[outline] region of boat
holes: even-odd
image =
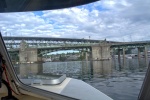
[[[9,55],[2,36],[0,32],[0,96],[1,100],[112,100],[112,98],[111,98],[105,94],[95,88],[81,80],[76,79],[67,77],[64,75],[51,75],[51,77],[44,76],[40,75],[35,77],[36,76],[18,76],[16,73],[15,68],[13,65]],[[0,0],[0,13],[17,12],[31,11],[48,10],[58,9],[71,7],[85,4],[97,1],[98,0]],[[141,89],[141,90],[139,94],[138,100],[150,100],[150,63]],[[32,62],[28,62],[29,65]],[[101,8],[101,9],[106,10],[108,9],[105,9]],[[110,2],[111,4],[114,2]],[[24,64],[26,63],[21,63]]]
[[[110,97],[98,90],[81,80],[66,77],[65,75],[56,75],[50,78],[39,79],[39,77],[47,77],[45,76],[37,76],[38,78],[33,77],[29,76],[20,78],[22,76],[17,76],[17,75],[14,68],[12,63],[5,45],[4,42],[2,35],[0,33],[0,65],[0,94],[1,100],[113,100]],[[68,0],[71,2],[56,0],[20,0],[16,2],[14,1],[16,0],[1,0],[0,3],[0,13],[13,12],[33,11],[44,10],[48,10],[64,8],[80,5],[81,5],[93,2],[98,0],[88,0],[74,1]],[[47,5],[44,9],[43,5]],[[30,62],[26,64],[31,64]],[[21,63],[24,64],[26,63]]]

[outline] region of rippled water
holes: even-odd
[[[48,62],[43,64],[43,72],[46,73],[52,73],[65,74],[69,77],[80,79],[84,81],[101,91],[109,96],[115,100],[137,100],[143,80],[145,76],[145,73],[147,68],[144,59],[141,59],[139,63],[137,58],[133,59],[126,59],[126,61],[124,65],[123,66],[123,62],[121,62],[121,66],[119,66],[118,61],[118,59],[102,61],[82,61],[62,62]]]
[[[145,63],[145,59],[141,58],[141,59],[139,62],[137,58],[133,58],[135,59],[126,59],[124,64],[122,61],[124,60],[121,60],[121,64],[118,64],[118,59],[109,60],[101,61],[80,61],[60,62],[46,62],[42,64],[23,64],[19,67],[16,67],[16,71],[18,72],[18,76],[21,77],[28,77],[29,79],[29,76],[35,77],[37,75],[38,77],[38,73],[42,73],[47,74],[45,73],[58,74],[65,74],[69,77],[70,77],[82,80],[96,88],[101,91],[115,100],[137,100],[143,80],[145,76],[146,70],[147,68]]]
[[[114,76],[107,78],[101,78],[95,77],[90,80],[86,80],[85,82],[86,82],[93,86],[104,93],[111,97],[115,100],[137,100],[138,95],[143,81],[144,75],[146,73],[137,73],[131,74],[123,73],[119,76],[118,74],[118,76]]]

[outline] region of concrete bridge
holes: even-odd
[[[13,49],[9,49],[9,52],[16,53],[14,52],[18,53],[22,51],[29,51],[27,52],[31,51],[29,52],[33,51],[32,52],[36,50],[38,56],[42,56],[41,55],[56,51],[65,50],[76,50],[84,52],[92,53],[93,60],[100,60],[109,59],[111,58],[110,53],[112,53],[114,49],[116,50],[117,48],[118,52],[118,57],[121,57],[119,56],[121,53],[122,50],[123,52],[123,56],[125,56],[125,50],[127,49],[125,45],[125,48],[121,47],[122,46],[118,47],[118,43],[116,46],[115,44],[101,43],[101,44],[90,46],[92,45],[78,46],[69,46],[53,47],[48,47],[32,48],[26,48],[22,49],[22,47],[20,48]],[[141,44],[138,48],[139,43],[138,45],[135,46],[137,46],[139,51],[139,55],[140,55],[141,49],[146,49],[146,46],[142,45]],[[22,46],[25,47],[25,44]],[[132,45],[131,47],[133,48]],[[25,49],[27,50],[24,50]]]
[[[142,47],[146,46],[149,47],[150,45],[150,41],[135,41],[131,42],[123,42],[113,43],[111,46],[111,48],[129,48],[138,47]]]
[[[59,47],[57,48],[64,47],[72,47],[72,46],[76,47],[80,46],[79,47],[85,46],[84,47],[88,46],[87,47],[100,44],[101,43],[106,42],[104,43],[108,43],[110,44],[110,48],[132,48],[139,47],[148,46],[150,45],[150,41],[141,41],[125,42],[119,42],[113,41],[99,40],[83,39],[66,38],[60,38],[44,37],[17,37],[5,36],[7,37],[3,37],[5,43],[7,48],[13,47],[11,48],[17,48],[17,47],[19,48],[21,41],[26,41],[27,45],[31,47],[37,48],[54,47]]]
[[[29,46],[36,47],[41,47],[50,46],[52,47],[55,46],[53,47],[58,46],[75,46],[79,45],[77,46],[85,45],[89,44],[92,45],[103,42],[105,40],[98,40],[86,39],[82,39],[66,38],[60,38],[44,37],[12,37],[6,36],[8,37],[3,37],[3,38],[5,42],[6,46],[10,48],[11,47],[19,47],[20,43],[22,40],[26,41],[26,42]],[[114,41],[107,41],[107,43],[117,43]]]
[[[92,60],[106,60],[111,59],[111,55],[113,55],[114,50],[117,50],[118,52],[118,59],[120,59],[121,51],[123,56],[124,61],[122,62],[125,62],[125,51],[130,48],[138,48],[138,58],[140,59],[141,56],[140,53],[143,49],[144,51],[145,59],[147,59],[147,47],[149,47],[150,45],[150,41],[145,41],[127,42],[119,42],[99,40],[81,39],[77,39],[59,38],[55,38],[37,37],[4,37],[4,40],[6,44],[6,46],[8,46],[10,54],[11,53],[19,53],[20,59],[24,56],[29,55],[37,55],[35,56],[29,56],[28,58],[32,58],[29,61],[37,61],[37,59],[40,56],[45,53],[45,54],[48,53],[61,50],[75,50],[87,52],[89,53],[86,55],[90,55],[92,58]],[[24,57],[24,62],[26,58],[27,59],[27,57]],[[9,46],[11,45],[12,48],[9,48]],[[36,60],[33,60],[34,57]],[[36,46],[39,45],[38,47]],[[21,46],[20,48],[18,47]]]
[[[95,45],[103,42],[104,40],[99,40],[83,39],[79,39],[63,38],[59,38],[43,37],[10,37],[6,36],[8,37],[3,37],[4,40],[7,48],[8,48],[9,52],[14,54],[15,53],[19,53],[19,57],[22,53],[22,52],[26,52],[26,55],[28,51],[29,54],[28,55],[30,55],[29,51],[30,52],[32,52],[32,54],[35,50],[36,55],[40,56],[41,54],[48,53],[55,51],[62,50],[74,50],[90,52],[92,51],[92,45]],[[115,43],[117,42],[111,41],[105,41],[107,43]],[[24,40],[24,44],[20,44],[22,43],[21,42],[23,43]],[[24,45],[22,46],[20,48],[20,45]]]
[[[5,40],[5,42],[9,51],[10,56],[14,61],[15,65],[17,60],[19,63],[20,70],[20,74],[22,77],[28,73],[28,69],[30,68],[30,71],[34,74],[42,74],[43,69],[42,64],[44,62],[39,62],[42,61],[42,55],[52,52],[62,50],[76,50],[80,51],[81,55],[85,54],[85,59],[83,60],[94,60],[92,64],[94,65],[92,66],[97,68],[93,68],[93,72],[99,73],[102,70],[105,70],[107,74],[107,72],[111,72],[111,63],[107,63],[112,61],[108,59],[112,59],[115,51],[117,51],[118,59],[119,69],[124,68],[122,67],[126,66],[126,57],[125,51],[130,48],[138,48],[138,57],[140,63],[141,56],[142,56],[140,52],[144,50],[144,56],[146,65],[148,65],[148,60],[147,47],[149,47],[150,46],[150,42],[148,41],[128,42],[122,42],[104,41],[104,40],[100,42],[98,41],[93,42],[92,40],[90,41],[81,41],[75,42],[74,40],[69,42],[68,41],[62,42],[64,41],[47,41],[46,43],[45,39],[43,43],[42,39],[40,40],[33,40],[35,41],[29,40],[25,40],[21,39],[19,40],[16,39],[12,40]],[[85,70],[87,70],[86,66],[82,68]],[[32,62],[36,62],[34,63],[32,65]],[[121,64],[123,61],[123,65]]]

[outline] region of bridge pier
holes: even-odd
[[[118,62],[120,70],[121,70],[121,67],[126,67],[125,66],[125,61],[126,63],[125,54],[125,48],[120,49],[119,47],[118,50]],[[121,50],[122,52],[122,61],[123,59],[122,64],[124,65],[121,66]]]
[[[143,66],[141,61],[141,57],[144,57],[145,61],[145,67],[149,66],[148,65],[147,59],[148,61],[147,54],[147,47],[138,47],[138,59],[139,67],[142,67]],[[141,50],[144,54],[141,55]]]
[[[146,67],[148,67],[148,58],[147,51],[147,47],[145,45],[144,50],[144,55],[145,59]]]
[[[100,43],[102,44],[92,46],[92,60],[109,60],[111,58],[110,51],[110,44],[104,43]]]
[[[89,58],[89,55],[86,51],[85,56],[85,60],[87,60],[88,62]]]
[[[92,68],[93,66],[92,70],[94,74],[92,75],[97,75],[95,76],[100,75],[106,76],[104,75],[108,76],[106,75],[111,74],[112,70],[111,60],[104,60],[102,61],[94,61],[92,62],[93,64]]]
[[[126,59],[125,58],[125,48],[121,49],[123,50],[123,66],[125,66]]]
[[[142,48],[138,47],[138,62],[140,62],[140,61],[141,53],[140,55],[141,51],[140,53],[141,49]]]
[[[22,41],[20,45],[19,56],[19,61],[20,75],[22,77],[27,76],[31,74],[35,74],[42,73],[43,70],[41,69],[43,68],[42,63],[36,63],[39,61],[38,58],[37,52],[38,52],[36,48],[28,48],[28,47],[25,41]]]
[[[25,77],[29,76],[29,75],[33,76],[31,75],[42,74],[43,73],[43,69],[42,65],[43,67],[42,63],[20,63],[19,66],[19,70],[20,72],[19,73],[22,78]]]
[[[119,70],[121,70],[121,59],[120,54],[121,56],[121,50],[123,49],[118,49],[118,58]]]
[[[92,46],[92,53],[91,51],[92,58],[93,62],[92,60],[92,65],[93,65],[91,69],[92,73],[90,74],[94,75],[92,74],[97,75],[102,75],[106,76],[104,75],[112,73],[111,72],[111,56],[110,52],[111,54],[110,49],[110,44],[106,43],[99,43],[101,44]]]

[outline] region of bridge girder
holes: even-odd
[[[90,45],[89,47],[83,47],[79,46],[81,47],[64,47],[50,48],[42,48],[40,49],[39,47],[38,51],[38,55],[42,55],[53,52],[58,51],[67,50],[71,50],[84,51],[89,51],[87,49],[91,50],[91,49]]]
[[[23,40],[27,42],[30,46],[35,46],[42,45],[40,46],[55,45],[60,45],[58,46],[62,45],[64,46],[65,45],[92,45],[100,43],[104,41],[105,40],[97,40],[85,39],[81,39],[65,38],[59,38],[43,37],[14,37],[6,36],[8,37],[3,37],[4,40],[7,46],[9,45],[18,47],[19,46],[21,41]],[[111,41],[105,41],[108,43],[115,43],[117,42]]]

